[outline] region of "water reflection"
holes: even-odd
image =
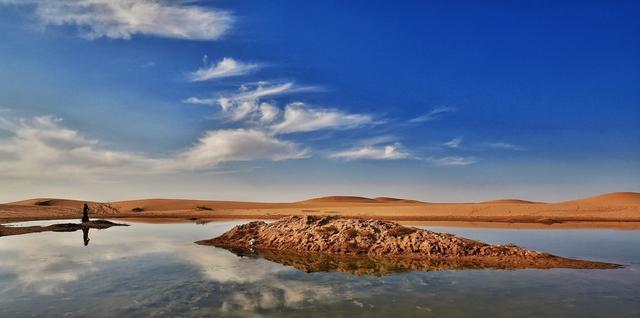
[[[431,271],[477,269],[517,269],[512,265],[500,262],[482,262],[478,260],[450,259],[426,259],[399,257],[375,257],[302,253],[286,251],[268,250],[253,250],[238,248],[226,248],[239,257],[262,258],[280,264],[293,267],[305,273],[322,272],[338,272],[361,276],[366,275],[382,276],[413,271]],[[528,268],[524,264],[521,268]]]
[[[83,227],[82,230],[83,234],[83,238],[84,246],[88,246],[90,240],[89,235],[89,228],[87,227]]]
[[[314,267],[298,259],[288,260],[289,264],[263,257],[240,257],[224,249],[194,245],[193,241],[219,235],[240,222],[213,222],[203,226],[191,224],[133,224],[129,227],[115,227],[105,231],[91,231],[91,244],[86,247],[78,242],[78,233],[48,232],[0,238],[0,317],[51,316],[133,317],[146,316],[177,316],[186,317],[219,316],[248,317],[273,316],[341,317],[352,316],[537,316],[632,316],[640,314],[640,297],[635,291],[640,280],[637,270],[640,259],[640,233],[607,233],[602,235],[589,231],[554,234],[551,239],[546,231],[508,232],[497,230],[467,235],[477,239],[487,239],[490,234],[494,243],[507,243],[513,241],[522,245],[566,254],[631,264],[628,268],[610,271],[538,270],[516,271],[478,271],[396,272],[392,275],[376,276],[357,276],[334,272],[316,272]],[[608,249],[608,257],[584,252],[574,246],[574,242],[580,246],[596,247],[603,242],[614,242],[624,247],[619,255]],[[301,272],[293,262],[310,266],[312,273]],[[362,268],[362,264],[356,264],[352,268]],[[372,273],[385,271],[373,268]]]
[[[23,235],[28,234],[46,232],[74,232],[80,230],[83,232],[83,242],[84,246],[88,246],[90,240],[89,235],[89,230],[93,228],[102,230],[117,226],[128,226],[128,224],[122,224],[104,220],[97,220],[93,221],[88,221],[81,223],[61,223],[42,226],[38,225],[28,226],[8,226],[0,225],[0,237],[5,236]]]

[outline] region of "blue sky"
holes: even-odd
[[[111,200],[151,197],[201,198],[280,201],[327,195],[401,196],[430,201],[468,201],[507,197],[554,201],[611,191],[640,191],[640,33],[640,5],[635,1],[529,2],[462,2],[408,1],[400,3],[363,1],[132,1],[0,0],[0,202],[37,196]]]

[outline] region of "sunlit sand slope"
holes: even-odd
[[[94,216],[120,217],[175,218],[277,218],[289,215],[324,215],[331,214],[372,218],[402,220],[431,221],[519,222],[528,223],[552,223],[574,221],[589,221],[594,222],[607,221],[636,222],[640,221],[640,193],[630,192],[617,192],[604,194],[587,198],[555,203],[532,202],[518,199],[505,199],[475,203],[436,203],[394,198],[371,198],[347,196],[333,196],[288,203],[277,203],[199,200],[165,199],[152,199],[121,201],[108,203],[88,202]],[[7,221],[79,217],[83,201],[45,198],[40,198],[4,204],[0,204],[0,220]]]

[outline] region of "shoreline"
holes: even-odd
[[[596,218],[589,219],[585,218],[555,218],[553,223],[538,220],[528,217],[515,218],[493,217],[479,217],[409,216],[400,216],[392,217],[369,215],[351,215],[331,214],[349,217],[367,219],[374,219],[397,222],[404,225],[417,226],[450,227],[483,228],[526,229],[550,229],[554,230],[575,229],[601,229],[624,230],[640,230],[640,219],[625,220]],[[206,223],[219,221],[252,220],[275,220],[295,214],[240,214],[208,215],[177,213],[163,213],[158,215],[149,214],[143,215],[91,215],[92,218],[111,219],[139,223],[156,224],[179,223]],[[26,217],[6,218],[0,217],[0,224],[9,225],[16,223],[34,221],[63,220],[75,220],[80,218],[76,216],[40,216],[36,217]],[[313,214],[318,217],[322,214]]]

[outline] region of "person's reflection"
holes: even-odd
[[[89,228],[87,227],[82,227],[83,235],[84,246],[88,246],[90,240],[89,235]]]

